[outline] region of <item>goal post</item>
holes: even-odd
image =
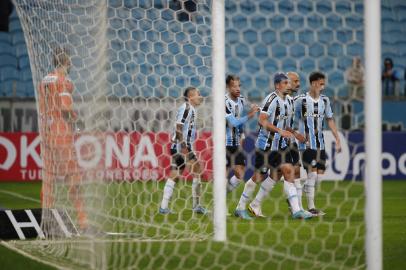
[[[212,1],[212,21],[213,49],[213,87],[212,91],[213,95],[213,141],[215,142],[213,152],[214,158],[213,160],[216,165],[214,172],[214,183],[213,187],[214,197],[214,241],[226,241],[227,234],[226,229],[226,183],[225,178],[226,174],[225,149],[225,112],[224,107],[225,97],[225,74],[226,70],[225,59],[225,9],[224,0]]]
[[[365,85],[365,117],[366,121],[365,128],[366,162],[365,184],[366,196],[366,213],[365,217],[366,229],[366,257],[367,269],[379,270],[382,269],[382,177],[381,169],[382,165],[382,101],[381,62],[381,0],[375,0],[373,1],[364,1],[365,11]]]

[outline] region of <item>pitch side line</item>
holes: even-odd
[[[183,234],[186,232],[178,230],[172,227],[162,226],[151,223],[142,222],[138,222],[133,220],[129,220],[122,218],[114,216],[108,215],[102,213],[98,213],[98,215],[103,217],[106,218],[110,218],[114,220],[119,221],[125,222],[131,224],[140,225],[138,226],[152,227],[157,229],[164,230],[171,233],[179,234]],[[32,198],[32,197],[25,196],[15,192],[9,191],[0,190],[1,193],[7,194],[13,196],[17,198],[23,199],[34,202],[39,203],[40,203],[40,200]],[[204,235],[202,235],[198,233],[194,233],[194,234],[200,236],[198,237],[205,238]]]
[[[68,270],[70,269],[48,261],[42,260],[41,259],[34,256],[14,246],[9,244],[9,243],[4,241],[0,241],[0,245],[1,245],[21,255],[39,263],[40,263],[53,267],[57,269],[64,269]]]
[[[58,244],[87,243],[91,242],[102,243],[109,243],[113,242],[126,243],[159,243],[164,242],[168,243],[187,242],[193,243],[194,242],[203,242],[208,239],[161,239],[163,240],[155,239],[94,239],[90,240],[86,239],[77,239],[75,240],[54,240],[50,241],[46,240],[34,241],[25,241],[24,244],[31,245],[36,243],[45,245],[52,244]],[[333,267],[337,264],[320,261],[315,261],[314,259],[300,258],[284,253],[275,251],[271,249],[267,250],[268,249],[259,248],[252,246],[243,245],[229,241],[228,244],[237,248],[241,248],[252,251],[253,250],[261,252],[266,252],[273,256],[286,258],[298,262],[303,262],[315,265],[327,267]],[[2,240],[1,244],[29,258],[37,261],[43,263],[47,264],[54,267],[61,268],[51,263],[45,262],[30,255],[7,243]],[[364,266],[359,266],[358,268],[346,267],[342,265],[338,269],[346,269],[350,270],[355,269],[360,269]],[[12,241],[8,243],[13,243],[17,241]]]
[[[40,200],[32,198],[33,197],[29,197],[22,195],[21,194],[10,191],[0,190],[1,193],[14,196],[15,197],[26,200],[38,203],[40,203]]]
[[[166,243],[189,242],[202,242],[208,239],[193,239],[189,238],[171,239],[108,239],[94,238],[92,239],[83,239],[61,240],[38,240],[30,241],[18,242],[19,246],[27,245],[31,246],[32,245],[42,245],[63,244],[67,244],[78,243],[76,244],[85,243],[112,243],[110,242],[118,243],[116,242],[125,243],[160,243],[164,242]],[[17,241],[10,241],[6,244],[9,245],[8,243],[17,243]],[[11,246],[14,248],[18,249],[17,247]]]

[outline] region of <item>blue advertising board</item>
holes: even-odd
[[[335,150],[335,139],[330,131],[325,131],[326,151],[328,156],[327,167],[326,171],[323,177],[324,180],[363,180],[366,156],[365,151],[364,136],[363,132],[356,132],[340,133],[342,148],[342,152],[338,154]],[[382,138],[382,176],[384,180],[406,180],[406,132],[384,132]],[[247,170],[245,178],[247,179],[252,175],[254,160],[256,134],[253,133],[248,136],[244,145],[247,155]]]

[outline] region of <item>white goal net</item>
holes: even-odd
[[[365,269],[364,238],[364,190],[361,182],[363,165],[361,155],[357,164],[349,163],[363,145],[363,139],[346,131],[363,126],[362,113],[352,115],[346,108],[354,101],[363,100],[362,89],[354,92],[347,87],[346,72],[355,58],[363,55],[362,2],[320,1],[226,1],[226,71],[240,77],[242,93],[250,103],[260,104],[270,92],[271,79],[276,72],[297,72],[300,76],[302,94],[309,88],[308,77],[313,70],[321,70],[327,77],[326,95],[330,97],[336,123],[348,130],[340,132],[343,150],[339,155],[334,149],[335,143],[330,132],[325,133],[328,162],[326,175],[319,180],[316,190],[316,204],[327,214],[307,220],[294,220],[289,212],[281,181],[263,201],[263,213],[269,217],[244,220],[233,215],[244,188],[242,183],[227,195],[227,242],[213,242],[213,193],[212,176],[216,166],[212,161],[214,144],[224,143],[212,141],[213,124],[212,85],[212,5],[210,0],[14,0],[27,44],[38,104],[43,172],[42,207],[67,211],[79,234],[67,237],[58,231],[51,212],[44,210],[42,225],[47,238],[13,243],[20,251],[59,267],[78,269]],[[179,182],[171,186],[173,193],[167,208],[173,213],[162,213],[162,198],[166,195],[171,165],[171,142],[179,112],[185,102],[184,93],[189,86],[199,90],[204,99],[196,109],[196,139],[192,146],[202,172],[198,178],[191,170],[185,170]],[[256,115],[245,125],[247,164],[246,181],[251,177],[253,167],[254,145],[258,124]],[[200,205],[209,213],[202,214],[195,209]]]

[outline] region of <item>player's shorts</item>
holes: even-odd
[[[288,163],[293,164],[293,162],[290,149],[289,148],[282,149],[278,151],[271,151],[256,149],[255,158],[255,169],[261,171],[261,173],[266,174],[268,171],[268,169],[274,170],[278,169],[281,164],[283,164]]]
[[[303,166],[307,171],[311,168],[318,168],[316,169],[321,170],[325,171],[326,167],[326,160],[327,158],[325,150],[319,150],[321,149],[315,150],[311,149],[307,149],[303,152],[302,156],[302,160]]]
[[[290,145],[290,149],[292,160],[292,164],[295,166],[300,166],[300,152],[298,148],[298,146],[296,142],[295,142]]]
[[[189,161],[193,160],[197,160],[197,159],[194,153],[191,149],[188,149],[189,152],[186,155],[186,159],[188,160],[185,160],[185,155],[182,154],[177,151],[177,149],[171,149],[170,151],[172,159],[171,162],[171,169],[174,170],[184,170],[186,166],[186,162]]]
[[[246,164],[246,158],[244,153],[242,147],[238,146],[226,146],[226,162],[227,167],[231,167],[237,165],[245,166]]]

